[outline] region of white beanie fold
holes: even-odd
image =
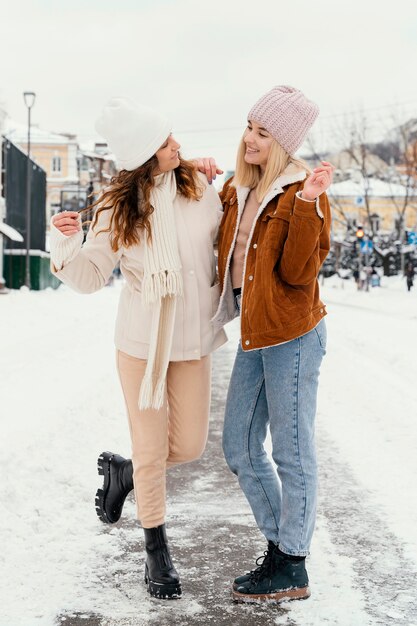
[[[136,105],[131,99],[120,97],[114,97],[106,104],[96,122],[95,127],[97,131],[106,141],[110,149],[114,154],[119,167],[131,171],[142,165],[151,158],[166,140],[171,132],[172,126],[169,120],[163,115],[148,107]]]

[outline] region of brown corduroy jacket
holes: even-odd
[[[247,350],[260,349],[289,341],[308,332],[316,326],[326,313],[325,308],[319,297],[318,272],[330,248],[330,233],[331,215],[327,194],[322,194],[316,202],[308,202],[297,197],[296,193],[303,188],[306,172],[290,166],[275,182],[260,208],[248,239],[243,273],[241,307],[241,331],[242,349]],[[250,189],[233,187],[233,179],[229,179],[220,194],[224,210],[220,231],[218,247],[218,263],[221,291],[219,307],[213,319],[214,324],[222,325],[237,316],[233,295],[230,274],[230,263],[246,198]]]

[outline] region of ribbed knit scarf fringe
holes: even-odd
[[[177,298],[183,294],[183,285],[173,203],[176,193],[176,182],[174,173],[170,172],[155,177],[155,186],[152,190],[150,200],[154,210],[150,217],[151,242],[145,238],[144,271],[142,289],[143,301],[152,308],[151,334],[147,364],[139,395],[139,409],[159,409],[163,406],[166,376],[172,344]]]

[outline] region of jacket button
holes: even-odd
[[[253,275],[250,275],[248,278],[249,281],[252,281],[253,279]]]
[[[189,273],[190,275],[194,275],[194,270],[190,270]]]
[[[247,339],[245,342],[245,345],[249,345],[250,343],[249,339],[248,341]]]
[[[256,249],[257,248],[257,244],[255,244],[257,243],[253,244],[253,248]]]

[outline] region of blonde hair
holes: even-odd
[[[263,174],[259,165],[248,164],[245,160],[246,145],[243,139],[245,135],[243,135],[238,148],[235,173],[233,181],[233,185],[245,186],[251,189],[256,188],[256,195],[258,202],[262,202],[277,177],[281,175],[288,165],[292,164],[303,169],[309,174],[310,170],[305,162],[288,154],[275,139],[272,141],[265,170]]]

